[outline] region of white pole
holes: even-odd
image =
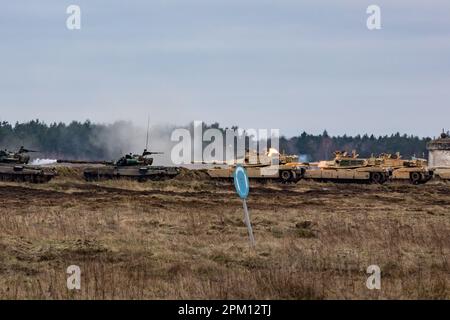
[[[251,225],[250,218],[246,202],[246,199],[243,199],[244,217],[244,222],[246,225],[248,229],[248,232],[251,246],[255,246],[255,240],[253,234],[252,226]]]

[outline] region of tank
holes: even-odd
[[[122,178],[135,180],[143,182],[149,180],[164,180],[172,178],[178,175],[180,171],[178,167],[153,166],[153,158],[148,156],[155,154],[163,154],[159,152],[151,152],[146,149],[141,155],[135,154],[127,154],[115,162],[94,162],[72,161],[65,161],[70,163],[103,164],[103,166],[89,167],[84,170],[84,176],[87,181],[92,181],[112,179],[122,179]]]
[[[275,148],[270,148],[268,151],[261,154],[257,154],[256,151],[247,151],[244,158],[230,165],[226,164],[220,165],[206,170],[209,176],[214,179],[232,179],[236,165],[241,165],[246,169],[249,179],[260,180],[274,180],[286,183],[297,183],[303,176],[306,166],[298,162],[298,156],[281,154]]]
[[[369,164],[385,168],[389,168],[392,172],[391,179],[395,181],[408,181],[413,184],[420,184],[425,183],[430,180],[433,176],[433,170],[428,168],[427,164],[428,164],[427,160],[418,158],[414,158],[409,160],[402,159],[399,153],[393,155],[384,153],[377,157],[373,157],[369,159]]]
[[[28,182],[33,183],[42,183],[50,181],[56,174],[55,170],[51,168],[45,168],[37,166],[32,166],[28,165],[30,159],[29,152],[37,152],[37,151],[25,149],[23,146],[16,152],[12,152],[7,150],[0,150],[0,180],[3,181]]]
[[[341,151],[335,151],[333,160],[321,161],[315,164],[311,164],[309,168],[305,171],[304,178],[307,179],[323,181],[346,182],[364,182],[381,184],[387,181],[392,173],[390,169],[379,166],[371,165],[367,159],[359,158],[355,151],[349,156],[347,152]]]

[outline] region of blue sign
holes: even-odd
[[[245,199],[248,197],[249,191],[249,181],[247,173],[245,169],[241,166],[237,166],[233,174],[235,188],[240,198]]]

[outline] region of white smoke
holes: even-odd
[[[147,139],[147,132],[146,128],[138,127],[129,122],[123,121],[119,121],[99,129],[91,139],[94,144],[107,150],[107,160],[115,161],[120,157],[128,153],[141,154],[146,147]],[[155,165],[173,165],[170,157],[172,148],[175,143],[170,140],[171,134],[175,127],[168,125],[158,125],[149,127],[148,143],[147,147],[148,151],[161,152],[164,154],[157,154],[153,155]]]
[[[42,159],[36,158],[38,159],[34,159],[31,163],[31,165],[46,165],[53,164],[57,162],[57,160],[53,159]]]
[[[302,162],[310,162],[310,156],[307,154],[300,154],[299,157],[299,161]]]

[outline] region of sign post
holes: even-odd
[[[244,222],[247,227],[251,246],[255,246],[255,242],[249,214],[246,202],[246,198],[248,197],[249,191],[249,181],[247,173],[245,169],[241,166],[237,166],[233,174],[235,188],[239,196],[243,200],[244,216]]]

